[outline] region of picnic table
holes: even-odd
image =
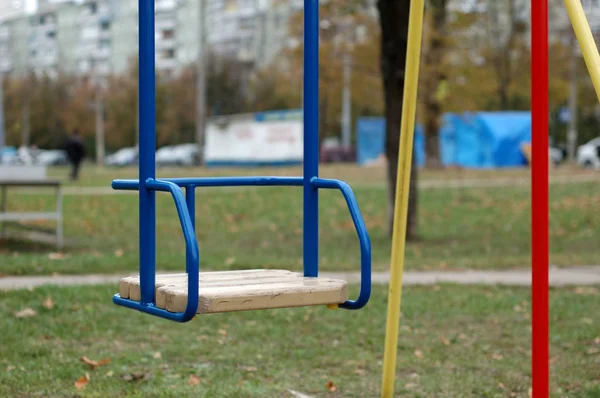
[[[21,180],[12,178],[5,180],[0,179],[0,222],[2,222],[2,226],[0,230],[0,236],[4,238],[6,222],[19,222],[45,220],[52,220],[56,222],[56,243],[57,249],[62,249],[64,245],[62,209],[62,198],[61,183],[59,180],[41,179],[25,179]],[[8,188],[50,188],[54,189],[56,197],[56,210],[52,212],[24,212],[20,211],[10,212],[8,209],[8,203],[7,198]]]

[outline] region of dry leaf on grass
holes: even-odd
[[[105,375],[105,377],[112,377],[114,373],[112,370],[110,371],[108,371]]]
[[[43,303],[43,305],[46,309],[51,310],[54,308],[55,304],[55,303],[51,297],[48,297]]]
[[[16,318],[26,318],[35,316],[37,313],[36,311],[28,307],[14,314]]]
[[[333,381],[329,380],[325,385],[325,386],[330,392],[334,392],[337,391],[337,388],[333,382]]]
[[[445,346],[446,344],[446,346],[450,345],[450,341],[444,336],[441,336],[440,339]]]
[[[414,351],[414,356],[420,359],[421,359],[425,356],[424,355],[422,351],[417,349],[417,350]]]
[[[241,369],[247,372],[254,372],[258,371],[258,368],[250,366],[242,366]]]
[[[124,250],[122,249],[117,249],[115,252],[115,256],[119,258],[124,256]]]
[[[160,352],[156,352],[153,354],[153,358],[156,359],[160,359],[162,358],[162,354]]]
[[[90,379],[90,377],[88,373],[85,374],[85,375],[81,377],[74,383],[75,387],[79,390],[83,389],[86,386]]]
[[[495,353],[493,355],[492,353],[492,358],[496,360],[502,360],[503,358],[503,356],[501,354]]]
[[[227,330],[221,329],[218,332],[219,334],[223,336],[227,336],[228,334]]]
[[[141,380],[146,381],[150,379],[152,374],[148,373],[136,372],[137,373],[126,374],[122,376],[122,379],[126,381],[137,381]]]
[[[80,360],[85,363],[92,367],[92,369],[95,369],[100,366],[110,363],[111,359],[109,358],[105,358],[99,361],[92,360],[84,356]]]
[[[194,375],[190,375],[188,379],[188,385],[192,386],[196,386],[196,385],[200,384],[201,380],[200,378]]]
[[[65,258],[65,255],[62,253],[50,253],[48,256],[49,259],[52,260],[61,260]]]

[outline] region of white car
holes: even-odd
[[[157,150],[156,155],[156,162],[157,166],[195,166],[200,164],[201,160],[199,148],[196,144],[184,144],[180,145],[163,147]]]
[[[59,150],[43,150],[36,156],[35,163],[39,165],[52,166],[64,165],[68,164],[68,160],[65,151]]]
[[[578,148],[577,153],[577,160],[578,164],[584,167],[589,168],[593,168],[600,171],[600,136],[583,145]]]
[[[135,147],[127,147],[121,149],[105,158],[105,165],[108,166],[118,167],[122,167],[135,164],[138,162],[138,149]]]

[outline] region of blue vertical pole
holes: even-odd
[[[304,0],[304,110],[304,232],[304,251],[303,255],[304,263],[304,276],[309,277],[318,277],[318,191],[311,183],[311,178],[318,177],[319,155],[319,0]]]
[[[195,224],[196,226],[195,217],[195,186],[186,186],[186,202],[192,225],[195,233]],[[188,252],[186,254],[186,272],[189,272],[189,266],[191,259]]]
[[[155,192],[146,188],[146,180],[155,178],[155,41],[154,0],[139,0],[139,113],[140,129],[139,152],[139,177],[140,181],[139,194],[139,210],[140,244],[139,248],[141,300],[142,305],[154,302],[155,289],[156,243]]]

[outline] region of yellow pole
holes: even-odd
[[[382,398],[392,398],[394,391],[398,339],[400,319],[403,271],[408,207],[416,109],[423,23],[424,5],[424,0],[412,0],[410,7],[407,56],[401,127],[401,136],[399,152],[392,245],[390,285],[389,291],[385,347],[383,369]]]
[[[564,0],[567,11],[571,20],[572,25],[583,55],[593,84],[598,98],[600,102],[600,56],[584,11],[580,0]]]

